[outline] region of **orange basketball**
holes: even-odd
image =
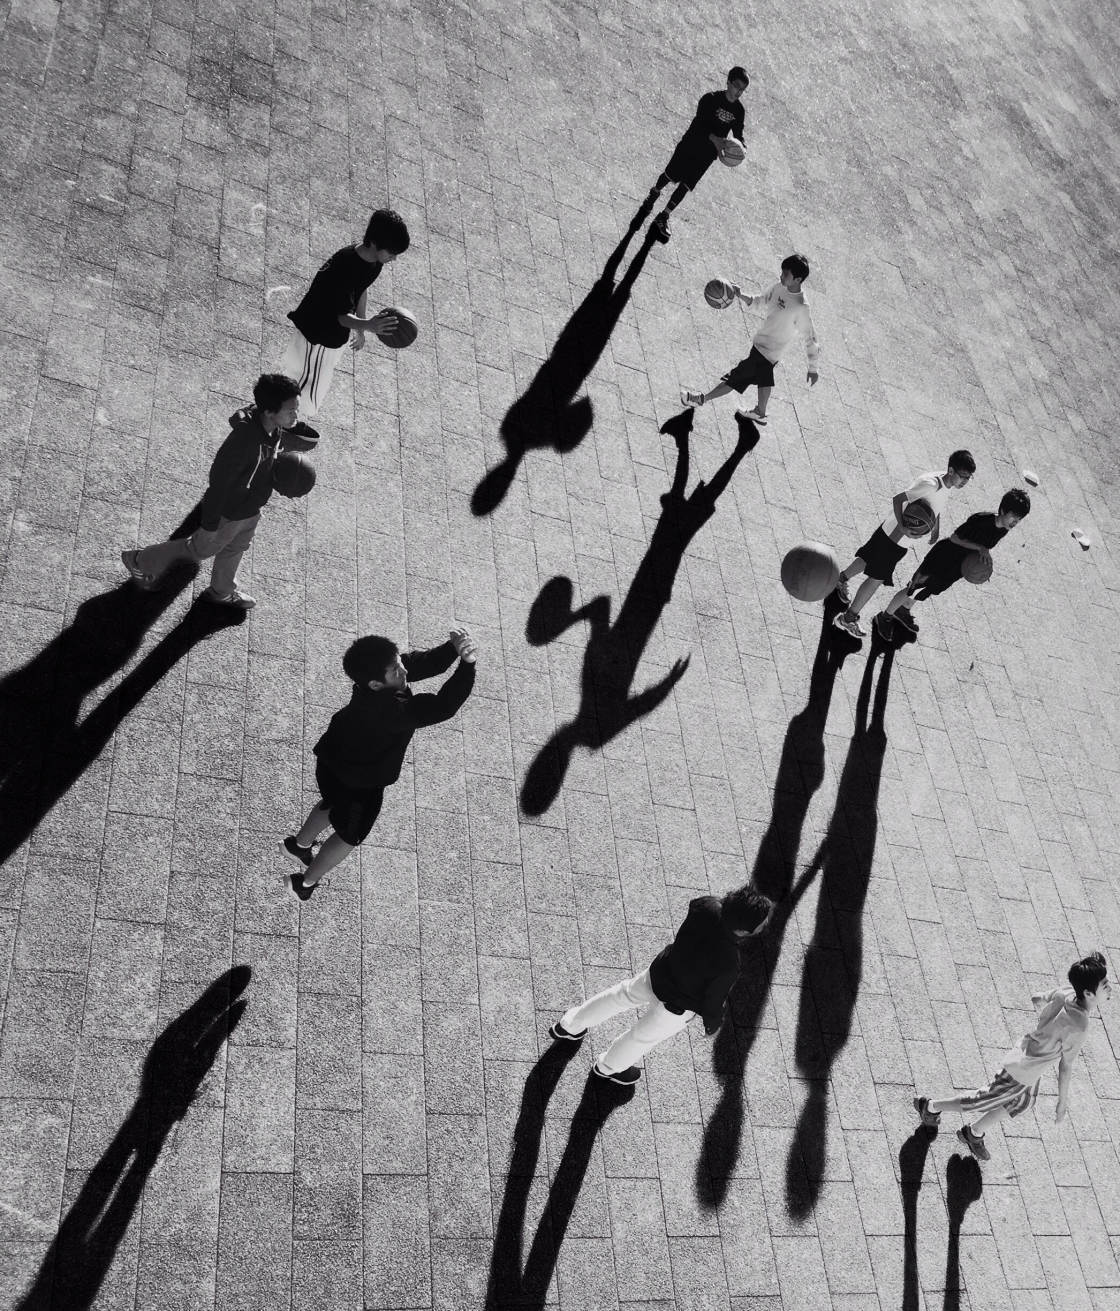
[[[961,575],[967,581],[973,584],[981,584],[986,582],[991,578],[993,571],[991,560],[982,556],[977,552],[971,550],[964,558],[961,564]]]
[[[836,587],[840,573],[840,566],[832,548],[820,542],[808,541],[795,546],[787,553],[781,564],[781,580],[788,593],[796,599],[806,602],[816,602],[822,600]]]

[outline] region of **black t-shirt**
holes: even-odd
[[[962,562],[972,549],[945,538],[933,546],[922,561],[919,571],[927,577],[960,578]],[[996,515],[990,512],[980,512],[972,515],[955,530],[955,535],[991,550],[1007,534],[1008,529],[996,526]]]
[[[665,1004],[677,1010],[690,1010],[702,1015],[706,1029],[713,1031],[720,1025],[727,996],[739,973],[739,955],[737,941],[722,923],[720,898],[702,895],[692,900],[685,920],[678,929],[672,944],[662,950],[650,965],[650,982],[655,995]]]
[[[745,112],[740,100],[729,102],[724,91],[712,91],[700,97],[694,119],[687,130],[685,138],[690,144],[704,142],[710,146],[709,135],[714,134],[723,137],[730,133],[742,143],[744,134]]]
[[[379,275],[383,266],[380,262],[368,262],[359,255],[356,247],[350,246],[336,252],[321,266],[300,303],[288,316],[306,339],[315,344],[335,348],[345,346],[350,330],[338,322],[339,315],[354,313],[362,295]]]

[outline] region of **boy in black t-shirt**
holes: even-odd
[[[645,204],[651,207],[664,186],[670,181],[677,184],[664,209],[650,226],[654,236],[663,243],[670,239],[669,215],[695,186],[719,154],[727,140],[732,137],[743,143],[745,115],[740,99],[749,84],[749,78],[743,67],[735,66],[728,72],[726,90],[709,92],[700,98],[694,118],[647,197]]]
[[[385,266],[410,247],[410,237],[404,221],[394,210],[380,209],[371,215],[362,244],[341,248],[321,266],[298,306],[287,315],[295,327],[281,364],[282,371],[296,379],[301,388],[301,413],[304,418],[314,417],[325,398],[340,353],[352,331],[358,332],[352,348],[359,351],[364,345],[365,333],[393,331],[397,326],[397,317],[386,310],[367,317],[368,290]]]
[[[962,566],[967,556],[974,552],[991,567],[990,550],[1031,511],[1029,494],[1021,488],[1013,488],[1002,497],[997,513],[985,512],[973,514],[946,540],[936,543],[925,557],[907,587],[898,591],[873,622],[880,637],[887,641],[894,635],[896,623],[912,634],[918,632],[909,607],[914,603],[944,592],[962,577]]]

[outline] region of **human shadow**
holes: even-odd
[[[645,553],[613,623],[610,597],[602,594],[573,610],[573,585],[567,577],[555,577],[546,582],[531,607],[526,630],[527,641],[535,647],[550,642],[575,623],[586,620],[590,629],[581,676],[581,702],[575,718],[560,727],[532,760],[521,790],[521,808],[526,815],[539,816],[556,801],[575,748],[598,749],[662,703],[688,668],[689,658],[679,659],[661,679],[635,694],[631,690],[644,649],[671,595],[677,573],[690,541],[715,512],[717,499],[726,488],[739,463],[759,439],[753,423],[741,425],[739,441],[709,483],[701,480],[690,495],[683,494],[689,478],[689,438],[694,412],[688,408],[661,429],[673,436],[677,449],[676,471],[669,491],[661,496],[662,510]]]
[[[918,1311],[920,1304],[917,1250],[917,1216],[918,1198],[923,1179],[926,1160],[937,1130],[919,1125],[903,1144],[898,1155],[900,1186],[903,1207],[904,1229],[903,1293],[901,1311]]]
[[[807,1094],[787,1157],[786,1186],[787,1207],[795,1219],[804,1217],[815,1205],[825,1172],[829,1078],[832,1067],[848,1041],[862,973],[862,914],[874,860],[878,825],[877,802],[887,742],[884,720],[895,651],[885,650],[877,682],[873,678],[880,649],[873,647],[865,666],[857,699],[854,732],[839,782],[833,814],[817,852],[791,893],[791,911],[818,876],[820,880],[813,932],[803,960],[794,1056],[797,1070],[807,1082]]]
[[[472,494],[471,509],[478,518],[492,513],[505,497],[528,450],[551,448],[562,454],[574,450],[589,433],[593,420],[593,404],[588,396],[576,397],[594,368],[630,298],[631,292],[651,249],[653,237],[648,233],[619,282],[614,280],[629,243],[653,208],[652,203],[646,198],[593,285],[558,336],[551,351],[522,395],[516,399],[501,422],[499,434],[506,448],[505,458],[486,473]]]
[[[568,1140],[550,1186],[548,1196],[527,1256],[523,1262],[525,1217],[543,1136],[547,1105],[567,1064],[578,1049],[575,1044],[557,1043],[544,1053],[528,1076],[514,1132],[513,1151],[493,1244],[486,1302],[487,1309],[511,1306],[536,1310],[545,1306],[553,1273],[588,1167],[596,1139],[612,1112],[632,1099],[635,1090],[597,1081],[590,1073],[571,1125]]]
[[[983,1189],[983,1177],[978,1162],[971,1156],[965,1157],[955,1153],[948,1162],[946,1178],[946,1205],[949,1223],[943,1306],[943,1311],[960,1311],[960,1234],[968,1207],[980,1199]]]
[[[83,1311],[92,1306],[135,1211],[148,1178],[174,1125],[185,1116],[222,1046],[240,1020],[248,1004],[243,996],[251,977],[251,968],[244,964],[222,974],[158,1036],[146,1058],[136,1101],[114,1138],[85,1181],[50,1246],[32,1286],[17,1305],[17,1311]]]
[[[223,629],[245,621],[243,612],[196,599],[180,621],[83,719],[81,710],[88,696],[118,673],[137,652],[146,633],[190,584],[197,567],[183,563],[168,572],[166,586],[146,592],[127,582],[81,603],[71,624],[26,664],[0,680],[0,865],[4,864],[32,834],[37,826],[102,752],[120,723],[192,647]]]
[[[824,732],[837,675],[848,652],[826,609],[822,619],[805,705],[790,721],[783,741],[773,793],[772,814],[756,854],[749,883],[776,902],[767,933],[741,953],[741,972],[728,998],[728,1020],[719,1029],[712,1047],[713,1071],[722,1090],[707,1120],[695,1174],[695,1192],[703,1208],[716,1209],[723,1203],[740,1149],[744,1119],[743,1080],[745,1067],[769,991],[769,979],[780,951],[791,907],[787,904],[808,809],[825,776]]]

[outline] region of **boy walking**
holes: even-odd
[[[290,431],[296,423],[299,407],[300,387],[292,378],[275,373],[261,376],[253,388],[254,403],[230,416],[230,431],[212,461],[207,489],[202,498],[200,527],[190,536],[122,552],[121,559],[135,583],[146,591],[158,586],[160,577],[174,562],[189,559],[197,563],[213,557],[210,585],[203,596],[215,603],[248,611],[256,604],[254,598],[240,589],[236,571],[252,541],[262,511],[273,493],[273,464],[281,450],[305,451],[316,445],[317,437]]]
[[[757,386],[757,404],[750,412],[736,411],[736,418],[749,420],[757,426],[766,426],[766,412],[774,382],[774,370],[798,331],[805,340],[808,362],[807,380],[812,387],[818,380],[819,345],[809,307],[801,287],[810,274],[809,263],[803,255],[793,254],[782,260],[779,280],[765,294],[754,296],[742,292],[737,285],[733,287],[736,296],[749,306],[757,304],[768,307],[767,316],[753,341],[749,355],[723,376],[721,381],[707,393],[687,388],[681,390],[681,404],[697,407],[733,391],[741,394],[750,386]]]
[[[739,943],[764,931],[773,910],[773,901],[750,887],[735,890],[722,898],[703,896],[694,898],[673,942],[660,953],[647,969],[568,1010],[548,1031],[553,1039],[581,1043],[588,1029],[628,1009],[645,1005],[646,1011],[597,1058],[592,1067],[593,1076],[622,1085],[636,1084],[642,1075],[637,1062],[651,1050],[684,1028],[699,1013],[709,1037],[722,1025],[727,996],[739,973]]]
[[[858,622],[862,609],[880,585],[893,585],[893,569],[904,557],[907,549],[902,538],[919,538],[929,533],[931,544],[937,543],[940,533],[940,515],[946,504],[949,491],[963,487],[975,472],[975,460],[969,451],[963,449],[951,453],[945,474],[925,473],[894,497],[890,513],[841,572],[835,593],[846,609],[834,617],[834,625],[859,640],[867,636],[867,630]],[[915,512],[907,513],[907,506],[916,501],[925,501],[933,515],[932,527]],[[850,579],[861,573],[866,575],[853,600],[848,585]]]
[[[431,650],[401,654],[396,644],[384,636],[366,636],[352,643],[343,657],[343,669],[354,685],[349,704],[334,714],[327,729],[315,746],[317,783],[321,798],[297,834],[284,839],[283,847],[307,868],[290,876],[292,889],[300,900],[310,899],[320,879],[368,836],[380,813],[385,789],[398,781],[404,757],[416,729],[449,720],[462,707],[474,685],[477,648],[467,628],[452,629],[447,642]],[[437,693],[415,694],[409,683],[446,673],[458,656],[459,664]],[[334,830],[313,855],[313,845],[328,824]]]
[[[1056,1065],[1058,1072],[1058,1095],[1055,1120],[1060,1123],[1066,1115],[1073,1064],[1085,1040],[1089,1018],[1102,999],[1112,995],[1104,957],[1098,950],[1071,965],[1067,975],[1069,987],[1032,995],[1032,1003],[1041,1010],[1038,1025],[1004,1056],[1002,1067],[988,1086],[966,1095],[933,1100],[924,1096],[915,1097],[913,1104],[923,1126],[938,1129],[942,1111],[980,1111],[979,1118],[959,1129],[956,1136],[980,1162],[991,1158],[984,1140],[987,1128],[1025,1112],[1037,1099],[1042,1076]]]
[[[670,159],[656,181],[644,203],[651,208],[665,184],[673,181],[676,185],[664,209],[653,221],[650,231],[663,244],[670,239],[669,215],[696,185],[720,153],[728,139],[733,137],[742,145],[745,117],[741,97],[749,85],[749,78],[743,67],[735,66],[728,72],[726,88],[707,93],[700,98],[693,120],[676,146]]]
[[[341,351],[353,330],[358,334],[352,344],[355,351],[364,348],[366,333],[392,331],[398,326],[396,316],[385,310],[371,316],[367,312],[368,290],[384,268],[408,248],[411,240],[403,218],[393,210],[381,209],[371,215],[362,243],[342,248],[327,259],[316,274],[299,305],[286,316],[295,325],[280,368],[299,382],[303,397],[302,410],[305,418],[315,417],[325,398]]]
[[[911,609],[914,603],[942,593],[961,579],[964,562],[970,554],[975,554],[991,568],[991,549],[1031,511],[1030,495],[1022,488],[1013,488],[1002,496],[997,513],[981,512],[969,517],[947,540],[936,543],[925,557],[907,587],[897,591],[886,607],[873,621],[875,630],[884,641],[891,641],[897,625],[913,633],[919,631]]]

